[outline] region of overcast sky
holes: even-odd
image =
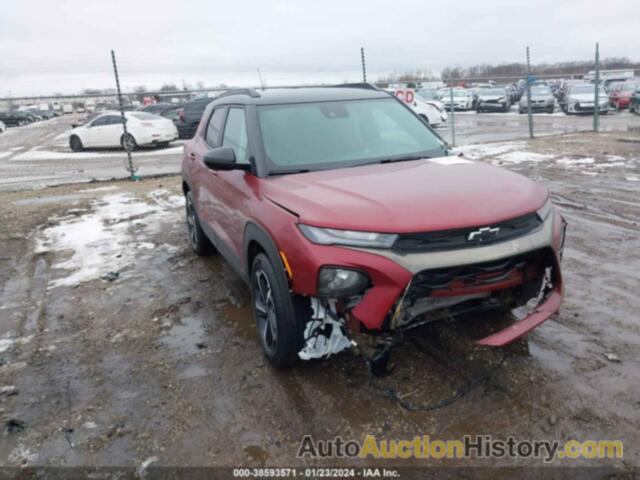
[[[438,1],[400,0],[382,2],[371,0],[252,0],[204,1],[88,0],[7,0],[0,8],[0,97],[60,92],[73,94],[84,88],[103,88],[113,86],[109,50],[116,49],[123,88],[130,89],[141,84],[154,89],[165,83],[187,83],[256,85],[258,66],[268,85],[360,80],[360,46],[365,48],[370,80],[389,72],[422,69],[439,73],[444,66],[524,61],[525,45],[531,45],[533,63],[592,59],[595,41],[600,41],[602,57],[623,56],[640,61],[640,0],[539,0],[535,1],[473,0]]]

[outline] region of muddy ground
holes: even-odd
[[[5,429],[0,446],[0,465],[99,466],[140,466],[145,460],[153,466],[220,466],[367,465],[365,461],[296,459],[296,453],[304,434],[327,440],[337,435],[360,441],[369,433],[388,439],[428,434],[441,439],[458,439],[467,433],[524,439],[623,439],[625,460],[557,460],[551,465],[605,467],[606,474],[593,470],[593,478],[633,478],[640,463],[640,327],[638,322],[640,275],[640,135],[620,134],[572,135],[506,144],[477,145],[461,149],[473,158],[498,163],[548,185],[569,226],[563,265],[567,297],[561,311],[522,341],[504,350],[476,347],[472,341],[508,320],[488,313],[430,325],[415,333],[427,351],[408,340],[393,352],[394,373],[378,381],[393,388],[407,401],[430,404],[452,395],[470,379],[479,377],[507,355],[505,362],[487,380],[448,407],[426,412],[409,412],[368,384],[363,359],[347,354],[281,371],[270,366],[261,354],[249,308],[248,289],[220,257],[198,258],[187,247],[179,177],[62,186],[34,191],[0,193],[0,386],[15,386],[17,394],[0,396],[0,416]],[[472,459],[461,461],[380,461],[380,465],[540,466],[541,461]],[[505,474],[479,469],[477,477],[510,478]],[[612,353],[620,362],[606,359]]]

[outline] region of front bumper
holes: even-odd
[[[311,251],[307,250],[305,261],[311,261],[318,269],[304,272],[306,279],[297,274],[296,258],[290,258],[294,272],[293,279],[293,290],[301,294],[315,296],[317,272],[323,265],[334,265],[366,271],[371,280],[371,287],[364,293],[350,313],[367,330],[393,330],[395,316],[407,293],[418,274],[445,269],[457,270],[467,266],[473,268],[479,264],[504,261],[521,256],[533,255],[543,251],[546,259],[545,266],[551,273],[551,291],[547,292],[534,311],[504,330],[478,341],[482,345],[501,346],[509,343],[524,335],[553,315],[559,308],[563,295],[563,285],[560,269],[560,260],[566,224],[559,213],[555,212],[547,218],[540,228],[524,236],[494,244],[446,251],[404,254],[389,250],[380,250],[363,248],[314,245]],[[430,298],[461,296],[493,295],[517,287],[524,282],[522,275],[524,271],[501,272],[480,286],[467,285],[459,291],[439,292],[429,292]]]
[[[532,100],[531,107],[532,111],[546,111],[550,109],[550,108],[554,108],[554,103],[542,102],[533,102]],[[527,104],[525,103],[519,105],[519,109],[526,111],[527,109]]]
[[[478,110],[504,111],[507,107],[507,103],[493,102],[479,102],[478,105]]]
[[[567,107],[568,113],[592,113],[595,111],[594,102],[569,102]],[[608,112],[609,108],[608,102],[606,103],[601,103],[599,108],[599,112]]]

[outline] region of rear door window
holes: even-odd
[[[108,117],[108,116],[97,117],[91,124],[91,127],[102,126],[106,125],[106,124]]]

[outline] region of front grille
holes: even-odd
[[[501,260],[465,266],[444,268],[421,271],[414,276],[410,287],[405,296],[410,297],[430,295],[435,291],[445,291],[451,288],[451,283],[458,282],[457,288],[484,286],[503,281],[524,268],[526,261],[525,256],[517,256]]]
[[[514,239],[532,232],[541,226],[542,222],[536,213],[532,213],[520,217],[490,225],[442,231],[400,234],[392,248],[396,251],[402,253],[418,253],[461,249],[498,243]],[[470,242],[469,238],[472,233],[487,227],[499,229],[493,238],[484,237],[476,234],[474,240]]]

